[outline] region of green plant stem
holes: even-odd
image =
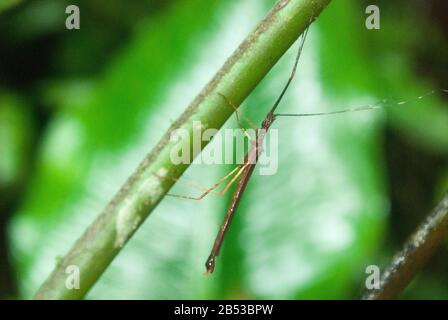
[[[380,283],[380,289],[369,292],[363,299],[370,300],[378,300],[393,299],[397,297],[402,290],[404,290],[414,277],[424,266],[428,261],[432,255],[448,236],[448,191],[442,200],[438,205],[419,227],[416,231],[405,244],[401,252],[395,255],[390,264],[383,272]]]
[[[205,128],[220,128],[231,115],[233,111],[218,93],[225,94],[237,107],[244,100],[306,28],[331,0],[279,0],[266,17],[246,39],[170,128],[125,184],[57,266],[35,295],[34,299],[78,299],[84,297],[133,234],[167,193],[174,183],[171,179],[163,179],[164,176],[179,178],[189,165],[174,165],[170,159],[170,152],[176,143],[170,140],[171,133],[178,128],[187,129],[192,137],[193,121],[200,121]],[[78,266],[80,273],[80,290],[68,290],[65,283],[68,276],[65,271],[71,265]],[[191,141],[180,141],[189,145]]]

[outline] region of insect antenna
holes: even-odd
[[[325,112],[307,113],[283,113],[275,114],[275,117],[305,117],[322,116],[340,114],[352,112],[366,111],[368,110],[383,109],[389,107],[393,107],[408,104],[415,101],[420,100],[426,97],[431,96],[437,93],[437,92],[448,93],[448,89],[441,89],[437,90],[432,90],[411,100],[401,101],[396,102],[389,99],[384,99],[378,102],[371,104],[361,106],[357,107],[348,108],[332,111]]]
[[[270,112],[271,113],[273,113],[276,109],[280,103],[283,98],[283,97],[291,83],[296,73],[297,68],[304,45],[309,29],[309,25],[305,30],[301,37],[299,48],[296,57],[292,71],[288,80],[282,91],[277,99],[274,104]]]

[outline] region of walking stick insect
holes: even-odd
[[[241,128],[249,139],[251,144],[249,151],[245,155],[243,163],[235,168],[211,187],[206,190],[200,195],[195,197],[171,194],[166,194],[169,196],[194,200],[201,200],[228,179],[232,177],[222,190],[216,193],[222,196],[238,179],[238,181],[229,206],[214,242],[213,246],[205,264],[207,274],[213,273],[215,266],[215,261],[219,254],[226,234],[257,163],[259,158],[263,151],[262,145],[268,131],[277,117],[303,117],[331,115],[384,108],[388,100],[384,99],[377,103],[351,108],[337,110],[328,112],[306,113],[275,113],[275,112],[295,76],[300,58],[309,29],[309,25],[301,37],[299,46],[291,73],[286,83],[277,99],[265,117],[261,124],[261,128],[258,129],[249,119],[245,118],[256,131],[255,142],[246,132],[239,119],[239,112],[236,106],[222,93],[218,93],[226,102],[230,106],[235,110],[237,120]],[[416,98],[420,100],[427,96],[435,94],[437,90],[433,90]],[[394,105],[404,105],[409,101],[398,101]],[[447,89],[440,89],[440,92],[448,93]]]

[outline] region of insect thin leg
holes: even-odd
[[[234,109],[237,121],[240,127],[243,131],[246,136],[248,137],[249,141],[253,141],[253,138],[248,134],[246,130],[242,124],[241,119],[240,121],[240,116],[244,118],[254,130],[258,130],[258,128],[256,126],[250,119],[240,112],[230,99],[223,94],[222,93],[218,93],[226,102],[229,105]]]
[[[239,170],[241,169],[238,166],[233,169],[216,183],[211,187],[209,188],[203,193],[201,195],[196,197],[183,195],[169,194],[166,195],[168,196],[192,200],[201,200],[210,193],[213,193],[218,195],[222,195],[226,192],[229,187],[227,183],[226,188],[221,191],[217,192],[213,192],[213,189],[214,190],[226,180],[233,175]],[[234,179],[230,180],[233,184]],[[179,180],[174,178],[172,178],[177,181]]]

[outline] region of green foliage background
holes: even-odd
[[[446,34],[427,6],[416,1],[378,2],[382,13],[381,30],[369,31],[364,26],[366,2],[334,0],[313,26],[300,63],[298,75],[281,106],[282,112],[316,112],[360,105],[388,97],[411,101],[408,105],[379,111],[309,119],[279,119],[275,126],[279,131],[279,169],[274,177],[254,174],[212,277],[203,276],[203,264],[232,193],[217,198],[212,195],[200,202],[165,198],[88,295],[90,299],[140,299],[277,298],[296,299],[323,298],[356,298],[362,294],[366,265],[383,265],[447,187],[448,115],[445,97],[437,93],[418,101],[417,96],[442,87],[446,80],[436,69],[446,67]],[[81,11],[81,30],[71,31],[64,29],[66,1],[26,1],[0,14],[0,181],[3,237],[1,263],[0,296],[10,298],[30,298],[68,249],[100,211],[159,138],[273,4],[274,0],[182,1],[78,1]],[[294,59],[295,48],[287,53],[244,104],[241,112],[259,124],[285,82]],[[441,271],[446,264],[443,251],[404,295],[413,298],[448,298],[447,275]],[[190,167],[183,177],[209,187],[232,168],[226,165],[194,165]],[[191,195],[201,192],[181,183],[171,192]],[[237,127],[233,118],[226,127]]]

